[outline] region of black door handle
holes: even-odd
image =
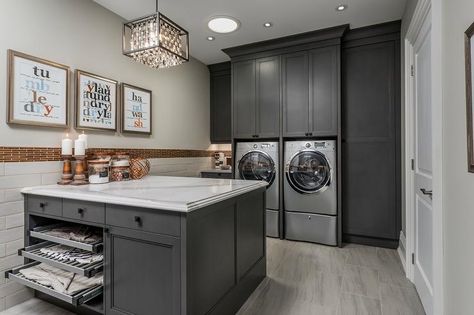
[[[431,196],[433,195],[433,191],[431,190],[426,190],[425,188],[421,188],[420,191],[425,195]]]

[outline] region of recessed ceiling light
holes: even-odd
[[[342,4],[336,7],[336,11],[340,11],[339,12],[346,10],[348,6],[344,4]]]
[[[214,17],[208,22],[208,26],[211,31],[218,33],[230,33],[235,31],[240,27],[240,23],[237,19],[227,16],[216,16],[218,17]]]
[[[215,39],[216,38],[212,36],[208,36],[207,39],[209,41],[214,41]]]
[[[264,27],[269,28],[273,26],[274,25],[270,22],[265,22],[263,25]]]

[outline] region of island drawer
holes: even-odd
[[[34,266],[41,262],[34,262],[9,270],[5,272],[5,277],[11,280],[56,298],[73,305],[77,306],[95,298],[103,293],[103,285],[98,285],[89,289],[86,289],[77,293],[73,295],[69,295],[55,290],[47,286],[43,285],[38,282],[28,279],[20,273],[20,270]]]
[[[105,205],[102,203],[98,203],[65,199],[63,201],[63,217],[78,220],[101,224],[105,223]]]
[[[58,244],[46,241],[41,243],[29,246],[18,251],[19,255],[34,261],[42,262],[54,267],[72,272],[89,278],[95,275],[103,269],[103,260],[92,262],[84,262],[80,263],[76,261],[72,261],[68,259],[63,259],[58,255],[48,255],[41,250],[55,247]],[[95,255],[101,255],[100,253]]]
[[[38,196],[32,195],[28,195],[27,200],[27,206],[29,212],[33,212],[57,216],[62,216],[62,199],[55,198],[51,197]]]
[[[153,209],[137,208],[125,206],[113,205],[106,205],[106,224],[109,225],[128,228],[150,232],[175,236],[180,236],[180,218],[179,214],[168,213]]]

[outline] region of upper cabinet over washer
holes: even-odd
[[[227,49],[223,50],[231,57],[232,67],[232,136],[236,139],[290,137],[338,136],[340,105],[340,61],[341,39],[348,26],[344,25],[337,27]]]
[[[268,57],[241,61],[233,63],[233,74],[232,78],[233,84],[233,136],[236,138],[264,138],[279,137],[280,125],[280,60],[279,56]]]

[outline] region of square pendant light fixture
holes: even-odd
[[[143,64],[153,68],[166,68],[184,63],[189,61],[189,33],[184,29],[162,14],[158,12],[158,1],[156,1],[156,13],[124,23],[123,28],[123,54]]]

